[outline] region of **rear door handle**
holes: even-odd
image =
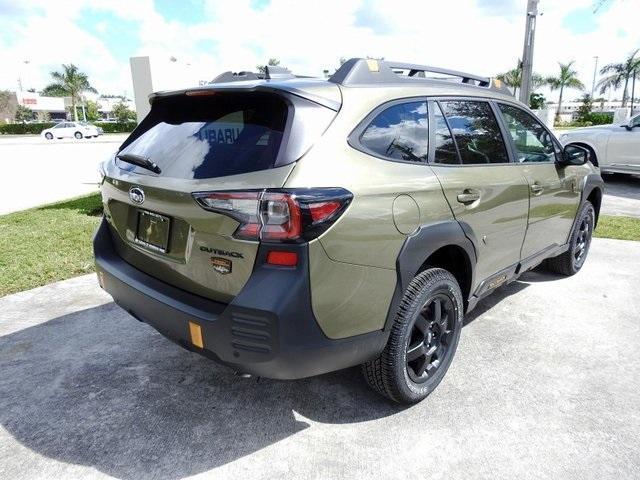
[[[467,205],[475,202],[480,199],[480,193],[476,191],[473,191],[469,189],[465,189],[463,192],[457,195],[457,200],[461,203]]]
[[[530,188],[532,193],[535,195],[538,195],[542,193],[544,189],[543,188],[540,184],[536,183],[533,183]]]

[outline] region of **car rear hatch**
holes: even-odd
[[[283,187],[296,161],[307,151],[333,120],[337,109],[318,102],[318,88],[314,89],[313,100],[306,98],[298,87],[295,94],[265,82],[247,87],[225,86],[162,94],[153,98],[151,111],[121,147],[117,155],[105,164],[102,191],[106,217],[117,252],[126,261],[142,271],[169,284],[217,301],[228,302],[241,290],[252,271],[259,243],[256,239],[246,240],[236,233],[242,222],[237,218],[205,207],[194,198],[194,192],[256,192]],[[243,209],[242,199],[233,201]],[[338,88],[325,82],[328,89]]]

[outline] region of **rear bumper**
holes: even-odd
[[[387,335],[382,331],[337,340],[327,339],[318,325],[311,308],[308,267],[308,250],[306,246],[287,246],[286,250],[297,249],[300,261],[297,267],[277,267],[264,264],[268,247],[260,247],[252,275],[240,293],[228,304],[213,301],[174,287],[146,274],[127,263],[116,253],[107,222],[104,218],[94,238],[96,267],[101,287],[113,296],[115,302],[137,319],[149,324],[165,336],[186,348],[246,373],[276,379],[294,379],[307,377],[357,365],[375,357],[385,346]],[[201,326],[204,348],[199,348],[190,341],[189,321]],[[280,246],[268,246],[269,250],[284,248]]]

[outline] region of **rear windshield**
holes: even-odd
[[[150,113],[124,144],[120,152],[145,156],[161,168],[160,176],[185,179],[206,179],[269,169],[274,166],[280,149],[287,119],[288,107],[284,100],[276,95],[258,92],[244,93],[216,93],[212,95],[159,97],[155,100]],[[147,170],[117,159],[120,168],[143,174],[153,174]]]

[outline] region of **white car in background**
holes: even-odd
[[[595,157],[595,161],[603,173],[640,174],[640,115],[636,115],[630,119],[627,124],[617,124],[603,125],[574,129],[559,135],[559,139],[564,146],[570,144],[581,146],[590,150],[591,158]]]
[[[84,138],[97,137],[99,134],[97,127],[89,124],[83,124],[83,122],[79,122],[65,121],[58,124],[41,132],[41,136],[49,140],[56,138],[73,138],[80,139]]]

